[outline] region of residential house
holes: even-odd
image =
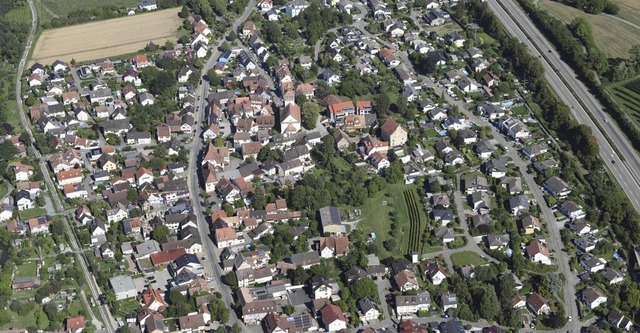
[[[533,262],[537,262],[546,265],[551,265],[550,252],[546,245],[538,240],[532,240],[526,247],[526,254],[529,259]]]
[[[428,311],[430,308],[432,303],[431,298],[428,292],[420,293],[415,295],[411,295],[395,296],[395,301],[396,311],[397,315],[403,317],[408,316],[410,317],[415,315],[421,311]]]
[[[548,315],[551,311],[548,300],[547,300],[539,294],[534,292],[527,296],[526,304],[527,302],[527,307],[534,315],[539,316],[544,315]]]
[[[606,295],[601,291],[590,286],[580,292],[580,297],[581,301],[591,309],[595,309],[602,304],[606,303],[608,299]]]

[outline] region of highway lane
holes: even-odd
[[[511,0],[487,0],[488,4],[505,27],[507,31],[526,45],[534,56],[539,56],[545,70],[545,77],[551,86],[557,93],[563,102],[570,106],[573,114],[579,123],[584,124],[590,127],[600,146],[600,155],[629,198],[635,209],[640,211],[640,158],[635,150],[618,127],[611,122],[599,103],[582,82],[577,79],[575,74],[567,64],[561,60],[560,56],[524,12]],[[614,147],[624,156],[619,156]],[[517,22],[512,18],[509,14],[513,15]],[[571,86],[566,85],[563,79]],[[611,143],[606,139],[611,138]]]

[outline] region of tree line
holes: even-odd
[[[526,77],[530,82],[530,87],[534,94],[534,100],[541,106],[543,119],[548,128],[556,132],[561,139],[571,145],[572,149],[589,172],[582,183],[593,196],[589,196],[588,200],[592,207],[599,207],[598,218],[604,220],[606,225],[610,225],[625,248],[629,251],[633,244],[640,242],[640,217],[619,187],[603,170],[603,164],[595,152],[597,145],[590,133],[590,129],[583,125],[576,125],[575,119],[571,117],[568,107],[557,99],[549,86],[544,83],[542,70],[538,72],[530,72]],[[636,149],[640,149],[640,133],[598,81],[596,76],[583,59],[582,52],[576,52],[573,47],[563,45],[567,34],[572,35],[562,23],[545,12],[540,10],[529,0],[517,0],[534,21],[556,46],[564,57],[571,59],[569,63],[573,65],[579,76],[587,85],[623,130]],[[516,59],[528,59],[525,64],[539,61],[526,52],[526,48],[508,37],[487,5],[474,0],[468,5],[478,10],[472,12],[486,31],[500,41],[505,56],[512,61],[513,70],[522,80],[525,75]],[[532,82],[533,74],[537,74]]]
[[[596,14],[604,13],[615,15],[619,12],[619,7],[610,0],[560,0],[560,2],[566,5],[574,7],[583,10],[585,13],[597,15]]]

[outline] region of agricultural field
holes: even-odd
[[[73,11],[105,6],[114,6],[120,8],[130,8],[137,7],[141,1],[135,0],[93,0],[89,1],[83,0],[37,0],[42,10],[42,17],[46,20],[56,17],[65,18]]]
[[[426,226],[426,216],[416,191],[413,187],[403,192],[404,199],[408,210],[410,227],[409,230],[407,251],[407,255],[417,251],[419,253],[424,252],[424,245],[427,244],[421,240]]]
[[[617,84],[609,89],[609,91],[616,99],[621,107],[627,112],[631,119],[635,122],[637,126],[640,126],[640,78],[636,78],[628,82]]]
[[[612,0],[615,4],[619,6],[620,10],[616,16],[621,18],[632,23],[640,26],[640,2],[636,0]]]
[[[584,13],[583,11],[551,0],[540,0],[539,6],[547,10],[553,15],[563,22],[568,24],[575,18],[580,16],[584,17],[591,23],[595,42],[598,47],[610,58],[627,58],[629,49],[635,44],[640,44],[640,30],[624,22],[602,14],[598,15],[592,15]],[[625,0],[619,2],[638,3],[638,0]],[[621,8],[620,12],[625,11]]]
[[[43,31],[36,43],[31,59],[30,64],[37,62],[49,64],[56,60],[69,61],[73,59],[79,62],[136,52],[151,42],[158,44],[163,44],[168,40],[175,40],[178,34],[178,30],[181,24],[181,20],[178,16],[179,8],[172,8],[143,14],[55,29]]]

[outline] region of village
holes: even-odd
[[[526,83],[518,80],[492,38],[473,15],[474,5],[455,1],[397,1],[392,7],[381,1],[251,1],[223,36],[191,8],[182,8],[191,38],[161,45],[150,45],[128,58],[81,63],[59,61],[29,66],[23,93],[40,160],[28,150],[28,136],[6,135],[15,153],[6,175],[12,187],[0,206],[0,218],[18,251],[10,279],[14,303],[36,301],[53,327],[70,332],[193,332],[200,331],[288,333],[313,331],[378,333],[553,331],[615,332],[637,330],[621,298],[630,277],[627,264],[610,232],[593,219],[595,209],[584,192],[573,161],[537,118],[540,107],[530,101]],[[142,10],[156,10],[155,0],[143,0]],[[90,286],[85,295],[83,279]]]

